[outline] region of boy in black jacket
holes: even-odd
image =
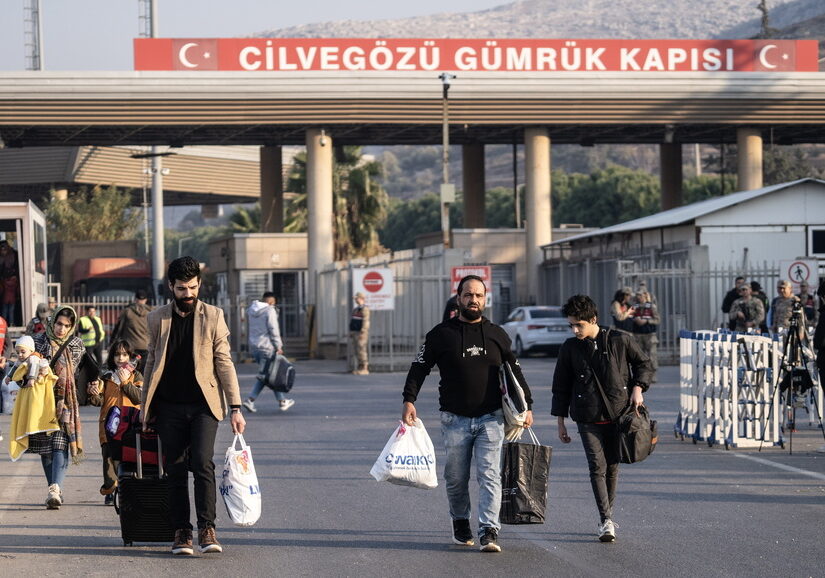
[[[510,340],[505,332],[482,316],[487,290],[480,277],[472,275],[463,278],[458,287],[459,316],[438,325],[430,331],[408,373],[403,394],[402,422],[413,425],[416,418],[415,402],[422,384],[434,365],[438,365],[441,377],[439,388],[442,432],[446,453],[444,474],[453,525],[453,540],[456,544],[472,546],[474,542],[469,520],[471,511],[469,492],[470,462],[475,457],[479,492],[479,523],[480,549],[485,552],[501,552],[496,538],[500,529],[499,514],[501,499],[501,450],[504,437],[504,425],[499,384],[499,368],[503,361],[509,361],[516,376],[523,385],[528,409],[524,427],[532,425],[532,397],[517,361],[512,353]]]
[[[615,541],[615,527],[611,517],[617,485],[619,464],[618,430],[610,415],[618,416],[629,403],[635,407],[643,403],[643,392],[647,390],[653,374],[652,362],[641,350],[631,334],[618,330],[613,330],[598,325],[598,312],[595,304],[589,296],[575,294],[562,308],[575,335],[563,343],[558,357],[553,380],[551,414],[558,417],[559,438],[564,443],[571,443],[564,420],[568,413],[577,424],[588,462],[591,484],[601,518],[597,533],[602,543]],[[599,390],[599,383],[611,408],[609,412]]]

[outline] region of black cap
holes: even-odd
[[[139,289],[135,292],[135,299],[140,300],[148,299],[147,298],[147,294],[145,290]]]

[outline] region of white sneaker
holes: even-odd
[[[599,537],[599,540],[603,542],[611,542],[615,541],[615,524],[609,519],[604,521],[604,523],[599,524],[597,532]]]
[[[295,404],[294,400],[290,399],[284,399],[279,402],[280,410],[282,411],[286,411],[290,408]]]
[[[256,413],[257,411],[254,404],[254,401],[250,399],[246,399],[248,400],[243,401],[242,406],[246,409],[251,413]]]
[[[59,509],[62,503],[61,494],[60,488],[58,484],[50,484],[48,491],[48,495],[46,501],[46,505],[47,509]]]

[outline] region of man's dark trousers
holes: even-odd
[[[192,470],[194,481],[194,495],[198,529],[215,526],[216,510],[216,486],[213,456],[218,423],[205,401],[179,404],[159,401],[154,412],[157,417],[156,427],[162,442],[163,452],[166,458],[169,483],[170,517],[175,529],[191,528],[188,483],[188,471]]]
[[[617,487],[619,464],[619,438],[618,429],[615,423],[589,423],[581,422],[577,425],[589,466],[591,484],[600,514],[602,523],[608,519],[612,519],[612,509]]]

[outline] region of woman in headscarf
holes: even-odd
[[[34,335],[35,349],[43,358],[51,361],[58,379],[54,386],[55,412],[60,430],[51,434],[39,433],[30,435],[28,452],[40,454],[49,489],[46,504],[47,509],[59,509],[63,500],[61,486],[64,480],[70,455],[73,463],[78,464],[83,458],[82,432],[75,379],[75,372],[85,350],[81,339],[75,335],[77,316],[73,308],[66,306],[59,306],[47,321],[45,333]],[[82,385],[96,391],[97,383],[93,382]]]

